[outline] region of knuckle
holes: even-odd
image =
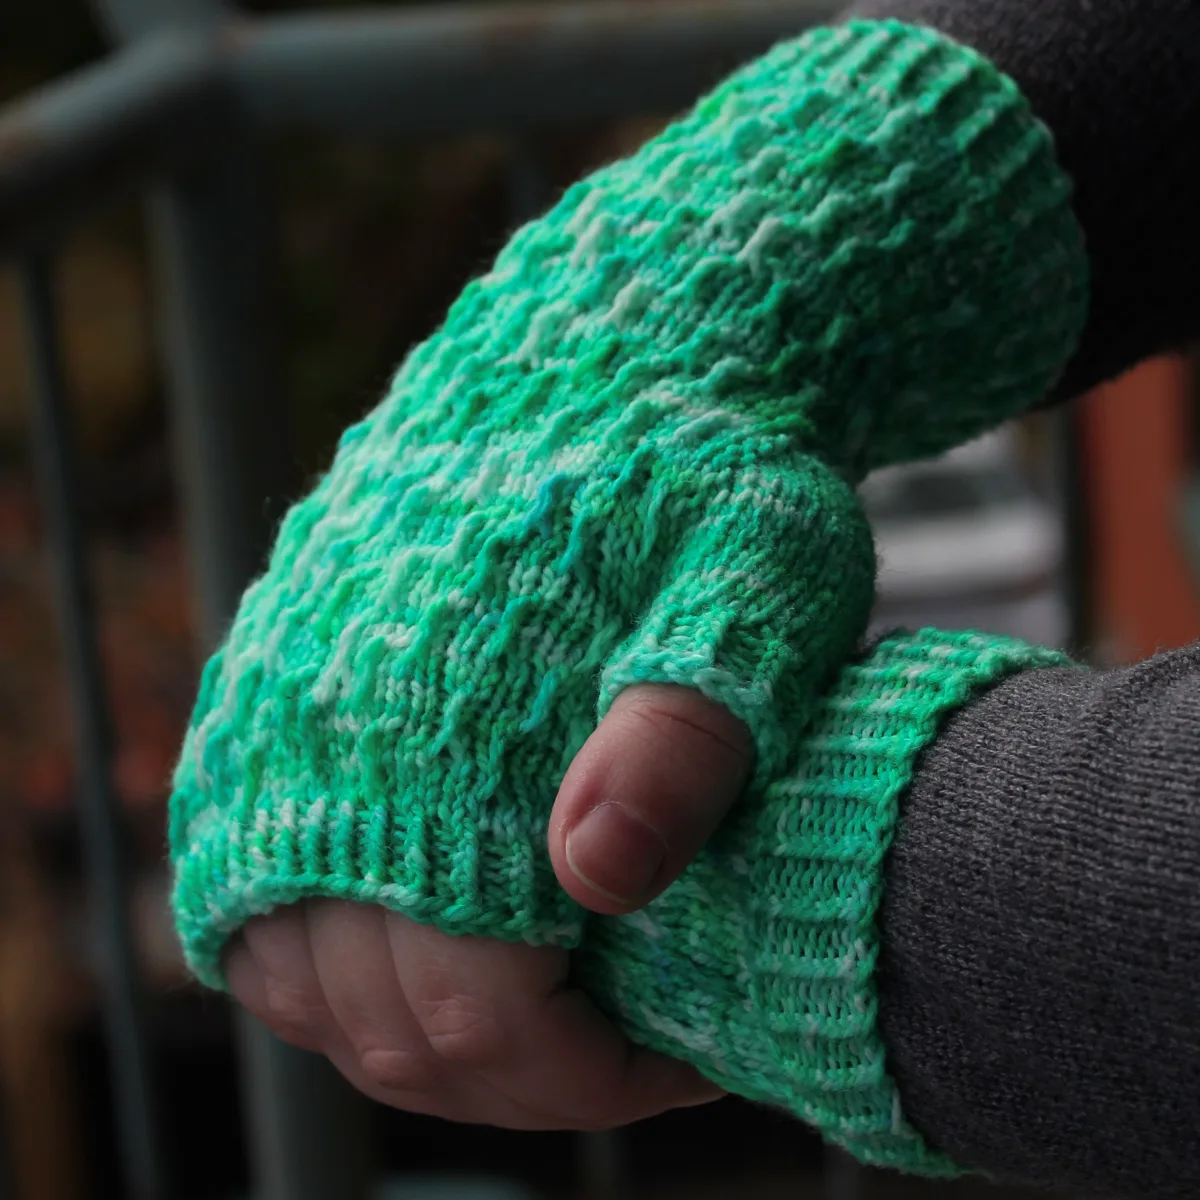
[[[269,977],[265,981],[266,1005],[265,1022],[276,1032],[282,1036],[304,1037],[317,1033],[324,1023],[325,1011],[324,1003],[303,986]]]
[[[411,1049],[395,1047],[368,1047],[359,1052],[359,1066],[366,1079],[374,1086],[386,1091],[429,1095],[435,1092],[439,1083],[439,1073],[427,1054]]]
[[[481,1068],[495,1064],[502,1059],[505,1049],[505,1037],[495,1014],[487,1005],[468,996],[454,994],[427,1002],[421,1015],[421,1021],[430,1045],[439,1058],[461,1066]]]

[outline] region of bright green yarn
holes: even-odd
[[[250,915],[324,894],[383,904],[450,931],[578,946],[584,916],[556,885],[544,846],[547,816],[564,769],[615,695],[633,682],[695,685],[746,720],[758,751],[747,807],[765,797],[863,629],[873,594],[874,549],[851,485],[873,464],[936,451],[1027,407],[1048,390],[1072,351],[1083,319],[1087,262],[1049,138],[1013,85],[976,55],[930,33],[885,22],[812,32],[742,70],[641,152],[573,187],[547,216],[519,231],[488,274],[468,287],[441,329],[405,360],[381,406],[345,434],[330,473],[285,519],[266,574],[248,590],[225,643],[207,666],[175,781],[170,817],[177,925],[190,963],[203,981],[219,987],[221,946]]]
[[[640,912],[624,917],[593,917],[575,963],[580,981],[635,1040],[692,1063],[733,1093],[797,1114],[864,1162],[932,1175],[958,1175],[956,1165],[928,1146],[905,1118],[876,1023],[875,965],[880,947],[875,921],[882,890],[882,863],[893,838],[900,803],[921,755],[948,715],[982,690],[1016,671],[1070,665],[1064,655],[1000,636],[930,630],[891,635],[844,668],[820,704],[808,735],[799,740],[791,761],[758,800],[740,806],[674,886]]]

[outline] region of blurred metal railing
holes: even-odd
[[[488,130],[513,134],[681,107],[732,66],[833,13],[838,0],[677,0],[510,5],[464,4],[250,19],[218,0],[93,0],[116,49],[108,59],[0,110],[0,258],[18,259],[23,274],[39,472],[56,575],[56,596],[73,703],[91,914],[101,931],[103,998],[126,1194],[133,1200],[163,1200],[168,1195],[151,1060],[129,930],[122,838],[112,793],[108,720],[88,588],[52,283],[53,247],[69,225],[124,190],[147,194],[154,235],[177,468],[204,645],[213,647],[265,553],[279,504],[287,496],[286,407],[273,350],[266,251],[273,230],[257,150],[261,138],[281,128],[396,138]],[[244,1020],[239,1031],[256,1192],[263,1200],[357,1200],[374,1186],[360,1104],[322,1061],[293,1051]],[[826,1182],[840,1200],[855,1189],[841,1166]]]

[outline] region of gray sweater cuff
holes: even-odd
[[[1195,647],[1104,675],[1051,668],[1011,677],[955,715],[925,755],[905,800],[886,872],[881,913],[880,1026],[906,1113],[928,1141],[960,1163],[1010,1180],[1070,1189],[1085,1196],[1194,1197],[1200,1193],[1200,677],[1200,648]]]

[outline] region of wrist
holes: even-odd
[[[929,630],[889,637],[842,671],[784,773],[756,800],[744,801],[680,880],[638,914],[590,919],[577,959],[584,984],[635,1040],[691,1062],[726,1090],[791,1111],[867,1162],[936,1176],[956,1173],[954,1164],[927,1144],[906,1120],[876,1021],[877,910],[883,885],[883,866],[904,792],[922,752],[950,714],[990,685],[1019,670],[1064,665],[1064,656],[1007,639]]]

